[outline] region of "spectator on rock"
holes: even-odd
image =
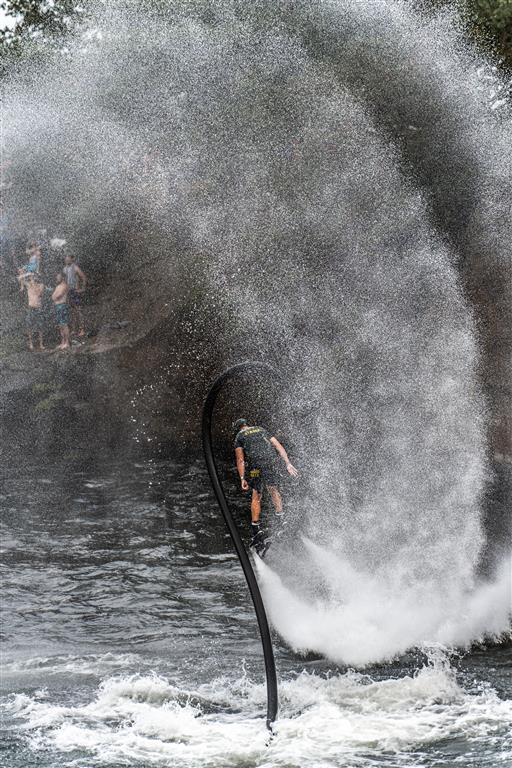
[[[43,294],[45,290],[40,275],[32,273],[24,281],[21,288],[22,291],[26,289],[28,297],[28,310],[26,320],[29,350],[34,351],[34,335],[38,336],[39,350],[44,351],[43,336],[44,318],[43,314],[42,303]]]
[[[85,329],[83,317],[81,309],[81,297],[85,290],[87,282],[86,276],[76,262],[74,255],[66,255],[63,270],[69,291],[69,295],[68,299],[71,310],[71,332],[76,334],[80,337],[85,337]]]
[[[70,345],[70,333],[69,324],[70,316],[68,300],[69,289],[63,272],[58,272],[56,276],[57,284],[52,294],[52,299],[55,307],[57,324],[59,328],[61,339],[61,343],[54,349],[59,350],[69,349]]]

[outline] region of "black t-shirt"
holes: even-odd
[[[267,466],[275,461],[275,452],[270,442],[270,436],[263,428],[254,426],[241,429],[236,436],[234,445],[235,449],[239,447],[243,449],[246,462],[252,467],[258,467]]]

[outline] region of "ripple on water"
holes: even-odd
[[[130,465],[127,479],[118,465],[105,469],[106,474],[67,473],[67,487],[55,502],[55,482],[41,483],[28,504],[22,478],[11,478],[5,490],[14,513],[2,507],[5,574],[2,605],[9,646],[3,672],[9,738],[6,764],[12,768],[71,766],[83,768],[94,766],[259,766],[325,768],[329,766],[408,768],[439,768],[457,763],[478,768],[512,765],[511,673],[506,648],[468,657],[459,664],[463,672],[457,676],[448,664],[426,666],[414,675],[415,659],[377,668],[370,676],[336,670],[328,675],[314,674],[323,664],[299,659],[277,642],[277,657],[282,676],[280,720],[270,746],[264,726],[265,697],[260,643],[248,593],[221,520],[212,507],[208,490],[197,494],[184,479],[183,467],[177,470],[181,490],[166,493],[173,484],[172,471],[163,464],[150,474],[166,488],[159,500]],[[199,463],[190,475],[208,481]],[[248,673],[239,676],[244,658]],[[291,674],[307,666],[309,672]]]

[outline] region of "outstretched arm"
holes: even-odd
[[[235,450],[236,463],[238,472],[240,478],[242,490],[246,491],[249,488],[247,480],[245,478],[245,466],[244,453],[242,447],[236,447]]]
[[[290,475],[294,477],[298,477],[298,472],[294,466],[291,463],[285,449],[279,441],[275,437],[271,437],[270,441],[273,446],[286,464],[286,468]]]

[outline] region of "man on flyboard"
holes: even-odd
[[[262,552],[266,549],[263,534],[260,528],[261,500],[264,486],[268,489],[277,516],[283,515],[283,509],[282,498],[277,486],[278,480],[278,474],[276,464],[276,453],[281,457],[285,464],[288,472],[292,477],[298,477],[298,472],[291,463],[284,447],[275,437],[269,435],[263,428],[256,426],[250,426],[245,419],[239,419],[232,425],[236,436],[234,444],[237,470],[240,478],[242,491],[247,491],[252,488],[251,509],[251,528],[252,536],[250,546],[258,552]]]

